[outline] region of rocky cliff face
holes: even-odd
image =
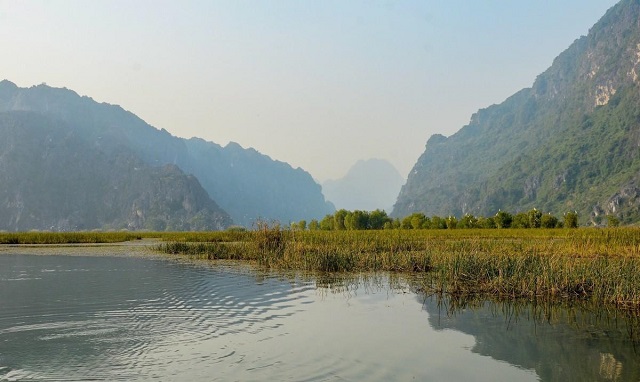
[[[583,223],[599,224],[603,214],[614,213],[624,222],[631,223],[640,219],[632,197],[625,197],[624,208],[613,209],[609,207],[611,199],[636,186],[640,167],[639,147],[640,143],[640,0],[623,0],[609,11],[589,32],[588,36],[580,38],[555,59],[551,67],[537,78],[531,88],[523,89],[502,103],[479,111],[472,116],[469,124],[450,137],[434,136],[427,143],[425,151],[415,165],[397,200],[393,214],[400,217],[419,210],[431,215],[494,214],[499,208],[520,212],[534,207],[560,215],[569,210],[578,210]]]
[[[193,176],[188,176],[175,166],[152,167],[146,164],[132,152],[124,147],[107,152],[102,150],[100,142],[89,142],[63,121],[39,113],[10,111],[0,113],[0,230],[22,231],[35,229],[61,231],[94,229],[209,230],[223,229],[232,224],[231,217],[215,204]]]
[[[235,223],[250,226],[256,218],[286,222],[304,219],[319,218],[334,211],[332,206],[325,201],[320,188],[306,171],[294,168],[285,163],[276,161],[252,149],[244,149],[234,142],[225,147],[196,138],[187,140],[175,137],[164,130],[158,130],[131,113],[118,106],[98,103],[87,97],[81,97],[71,90],[54,88],[44,85],[35,86],[27,89],[18,87],[9,81],[1,81],[0,86],[0,111],[29,111],[43,114],[64,121],[70,129],[94,146],[98,147],[108,155],[124,147],[132,152],[150,166],[161,166],[167,164],[174,164],[187,173],[193,174],[216,202],[231,215]]]

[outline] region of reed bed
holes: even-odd
[[[258,261],[257,255],[250,250],[250,246],[242,242],[225,243],[217,242],[168,242],[159,244],[154,248],[162,253],[185,255],[195,259],[208,260],[239,260]]]
[[[143,239],[143,234],[131,232],[20,232],[18,233],[0,233],[0,244],[12,244],[16,245],[29,244],[69,244],[112,243]]]
[[[163,241],[174,242],[208,243],[215,242],[237,242],[246,241],[251,238],[251,232],[235,230],[229,230],[227,231],[193,232],[184,232],[122,231],[113,232],[93,231],[65,232],[49,232],[39,231],[10,233],[12,232],[0,232],[0,244],[69,244],[92,243],[115,243],[136,240],[140,240],[144,238],[155,238]]]
[[[331,272],[393,271],[402,272],[421,272],[426,274],[422,287],[425,292],[462,296],[486,295],[506,299],[522,299],[534,301],[591,301],[623,309],[640,310],[640,230],[636,228],[599,229],[473,230],[305,231],[284,230],[279,227],[263,227],[254,231],[246,232],[230,241],[214,239],[210,242],[169,242],[157,248],[168,253],[180,253],[203,258],[248,260],[268,268]]]
[[[406,230],[364,231],[299,231],[284,229],[277,225],[262,224],[252,231],[193,232],[185,233],[121,232],[81,232],[59,233],[48,232],[0,233],[0,244],[46,244],[113,243],[152,237],[164,240],[155,248],[165,253],[181,254],[209,260],[224,259],[249,261],[273,269],[331,272],[367,272],[386,271],[424,273],[422,289],[428,293],[467,297],[480,296],[537,301],[588,301],[640,312],[640,228],[582,229]]]
[[[225,231],[190,232],[171,232],[153,233],[154,237],[158,237],[164,241],[173,242],[207,243],[216,242],[238,242],[250,240],[252,233],[251,231],[231,230]]]

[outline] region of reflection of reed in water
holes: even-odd
[[[613,354],[607,353],[600,353],[600,376],[608,380],[616,381],[619,380],[622,374],[622,364],[618,361],[616,359]]]
[[[453,317],[464,312],[469,309],[473,310],[490,309],[493,315],[504,317],[508,323],[524,319],[533,321],[538,324],[566,324],[579,329],[592,329],[604,326],[613,326],[616,331],[624,332],[627,339],[635,344],[640,344],[640,317],[633,311],[620,310],[615,308],[604,306],[592,301],[563,302],[547,301],[534,301],[503,299],[494,296],[476,295],[466,295],[458,296],[439,293],[424,294],[424,301],[435,299],[437,301],[438,313]]]
[[[282,279],[288,279],[292,283],[298,282],[311,283],[315,284],[316,293],[321,296],[325,296],[331,294],[342,294],[347,298],[351,297],[361,292],[366,294],[384,292],[391,294],[396,293],[401,293],[416,292],[420,284],[423,275],[419,275],[403,273],[375,272],[350,273],[330,272],[309,272],[305,273],[279,270],[271,270],[268,274],[272,277],[276,277]],[[266,274],[256,269],[256,275],[262,275]]]

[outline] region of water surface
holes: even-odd
[[[474,308],[451,309],[451,304],[413,292],[415,281],[389,274],[346,276],[265,273],[240,265],[210,265],[157,258],[93,256],[53,256],[17,255],[6,251],[0,257],[0,379],[7,380],[286,380],[432,380],[436,381],[557,380],[638,380],[638,357],[624,320],[608,319],[592,320],[593,312],[587,312],[582,320],[563,319],[576,316],[569,309],[540,319],[540,309],[525,307],[515,314],[512,307],[486,303],[476,304]]]

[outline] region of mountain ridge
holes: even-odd
[[[557,214],[578,210],[585,224],[601,224],[604,215],[613,214],[628,224],[640,219],[633,189],[637,188],[638,149],[622,141],[633,141],[639,128],[635,112],[638,108],[638,88],[640,68],[640,1],[624,0],[609,10],[589,31],[588,35],[580,37],[556,58],[551,66],[537,77],[531,87],[520,90],[500,104],[492,105],[473,114],[468,124],[449,137],[433,136],[427,142],[425,150],[416,163],[399,195],[393,211],[393,216],[405,216],[413,212],[423,212],[430,215],[456,215],[471,214],[489,216],[501,209],[521,211],[536,207]],[[625,195],[623,204],[613,208],[609,205],[616,194]]]
[[[165,130],[153,127],[137,116],[117,105],[97,102],[86,96],[80,96],[74,91],[64,88],[53,88],[43,84],[26,88],[21,88],[7,80],[0,82],[0,111],[22,110],[42,113],[60,118],[90,142],[97,144],[106,152],[111,152],[120,147],[127,147],[150,166],[161,166],[165,164],[174,164],[187,173],[195,175],[214,201],[229,213],[236,223],[250,226],[256,219],[277,220],[285,222],[322,217],[334,209],[325,201],[320,187],[305,170],[293,168],[284,162],[275,161],[253,149],[243,149],[239,144],[231,143],[223,147],[215,143],[196,138],[186,139],[175,137]]]
[[[172,165],[153,167],[146,164],[132,152],[123,147],[107,154],[98,146],[90,144],[62,121],[43,114],[26,111],[1,111],[0,116],[0,215],[0,230],[16,231],[39,230],[63,231],[99,229],[158,230],[221,230],[232,224],[231,218],[210,199],[195,177],[184,174],[180,169]]]

